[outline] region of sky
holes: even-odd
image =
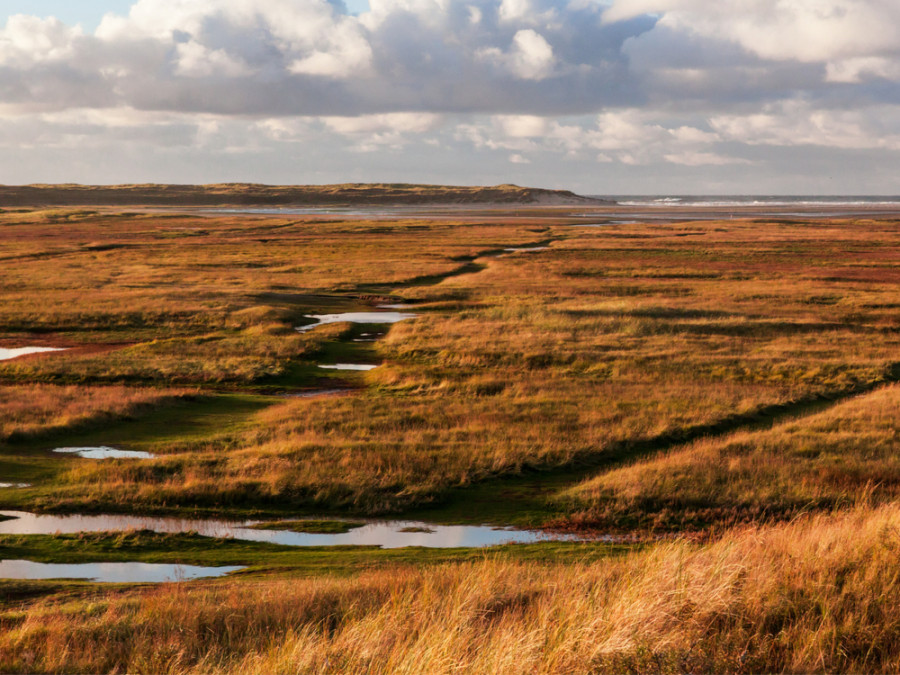
[[[900,194],[900,2],[889,0],[161,0],[0,0],[0,183],[247,182],[286,184],[345,182],[506,183],[570,189],[589,194]]]

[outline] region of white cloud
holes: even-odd
[[[603,18],[607,23],[623,20],[647,13],[661,13],[660,26],[710,39],[734,41],[749,52],[766,59],[812,62],[827,62],[837,59],[897,52],[900,47],[897,38],[900,27],[900,4],[893,0],[752,0],[715,0],[616,0]]]
[[[620,80],[616,69],[624,66],[621,44],[638,29],[608,30],[598,24],[602,9],[593,6],[562,14],[555,0],[373,0],[370,11],[356,16],[343,13],[338,2],[314,0],[137,0],[127,15],[107,14],[92,36],[52,20],[13,16],[0,33],[0,61],[14,70],[0,73],[0,91],[6,104],[20,104],[22,110],[113,105],[224,114],[363,114],[406,110],[496,112],[511,105],[531,114],[568,106],[591,107],[587,99],[568,95],[574,85],[589,93],[588,100],[608,102],[606,83]],[[569,62],[558,55],[556,47],[574,43],[592,45],[588,52],[568,49]],[[545,98],[533,83],[560,82],[553,99]],[[59,85],[60,79],[72,83],[69,90]],[[631,94],[624,90],[616,95],[627,99]]]
[[[680,153],[668,153],[663,156],[666,161],[675,164],[687,166],[721,166],[731,164],[749,164],[750,162],[744,159],[731,157],[709,152],[684,151]]]
[[[501,21],[507,22],[520,20],[533,14],[534,10],[531,5],[530,0],[501,0],[498,12],[498,15]]]
[[[528,29],[518,31],[513,38],[513,48],[510,53],[509,67],[518,76],[524,79],[540,80],[549,77],[552,71],[555,60],[552,48],[543,36],[533,30]]]
[[[494,117],[495,122],[502,130],[505,135],[512,137],[519,138],[538,137],[547,135],[550,127],[550,120],[544,117],[529,115],[505,115]]]
[[[900,150],[900,105],[884,106],[871,111],[847,110],[817,110],[804,101],[791,101],[767,106],[761,112],[743,115],[719,115],[711,118],[710,123],[723,139],[750,145],[765,145],[790,147],[805,146],[816,146],[846,149],[877,149]]]
[[[409,142],[411,137],[421,135],[438,128],[442,120],[441,116],[429,113],[391,113],[353,117],[325,117],[320,119],[328,129],[352,141],[356,151],[370,152],[384,147],[401,148]]]
[[[268,0],[264,3],[247,0],[138,0],[127,17],[106,15],[96,31],[97,38],[108,44],[119,44],[141,38],[155,40],[161,43],[176,42],[179,55],[187,49],[179,42],[188,37],[190,65],[176,68],[176,74],[195,76],[205,71],[218,72],[220,66],[227,61],[229,70],[235,72],[240,64],[240,74],[248,74],[247,63],[251,60],[270,72],[274,63],[261,60],[267,54],[287,63],[287,72],[342,78],[367,69],[371,59],[371,50],[358,19],[340,14],[326,0]]]
[[[216,76],[235,77],[249,74],[250,70],[246,64],[231,56],[223,49],[212,50],[194,41],[178,44],[177,49],[178,56],[176,74],[194,78]]]
[[[679,123],[669,125],[661,116],[635,109],[603,113],[591,119],[566,121],[530,116],[494,116],[485,122],[461,125],[456,130],[457,141],[472,143],[475,147],[501,151],[514,151],[512,157],[525,157],[524,153],[549,153],[575,158],[592,158],[597,162],[642,165],[663,162],[691,166],[737,164],[747,161],[715,150],[724,141],[719,132]]]
[[[51,62],[64,62],[75,54],[78,40],[84,35],[79,27],[71,28],[54,18],[43,19],[36,17],[21,15],[12,15],[7,21],[6,25],[0,32],[0,65],[14,68]]]
[[[517,32],[513,37],[512,43],[508,51],[504,52],[497,48],[485,48],[478,53],[483,60],[495,63],[518,78],[528,80],[542,80],[548,78],[552,73],[555,61],[552,47],[543,36],[531,29],[525,29]]]
[[[882,57],[858,57],[828,63],[826,73],[828,82],[843,83],[860,83],[868,79],[881,79],[890,80],[895,82],[900,81],[900,59],[893,59]]]
[[[342,134],[362,134],[388,132],[422,133],[436,128],[442,119],[440,115],[429,113],[390,113],[352,117],[327,117],[321,118],[329,127]]]

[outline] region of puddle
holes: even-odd
[[[151,530],[158,533],[175,533],[195,531],[203,536],[216,537],[227,537],[232,530],[244,524],[240,523],[212,520],[109,515],[74,515],[66,516],[42,515],[13,511],[0,511],[0,516],[5,516],[13,519],[0,522],[0,534],[70,534],[82,532],[91,532],[143,530]]]
[[[417,314],[394,311],[383,311],[381,312],[355,312],[321,315],[305,315],[306,318],[315,319],[317,323],[296,327],[297,332],[306,332],[322,325],[333,323],[345,322],[363,324],[391,324],[410,319],[416,318]]]
[[[554,536],[543,532],[499,529],[488,526],[444,526],[418,522],[390,521],[378,523],[372,522],[343,534],[317,534],[276,531],[250,530],[253,540],[290,546],[317,546],[340,545],[377,546],[384,548],[399,548],[417,546],[431,548],[486,547],[509,543],[527,543],[560,540],[576,540],[568,535]],[[245,538],[242,529],[235,538]]]
[[[107,583],[156,583],[185,581],[202,578],[218,577],[246,568],[242,567],[205,567],[185,565],[118,562],[114,563],[64,564],[51,564],[22,560],[0,560],[0,579],[27,579],[31,580],[52,579],[73,579]]]
[[[16,489],[22,489],[31,487],[32,485],[28,483],[0,483],[0,489],[9,489],[11,488]]]
[[[573,226],[580,227],[603,227],[611,225],[627,225],[642,224],[642,221],[634,220],[610,220],[608,221],[593,223],[578,223]]]
[[[398,548],[414,546],[433,548],[486,547],[509,543],[530,543],[546,541],[581,541],[578,536],[482,526],[449,526],[409,521],[371,521],[346,533],[334,534],[301,533],[284,530],[263,530],[249,529],[261,521],[231,521],[113,515],[105,516],[74,515],[70,516],[41,515],[12,511],[0,511],[0,515],[13,518],[0,523],[0,534],[18,534],[22,535],[140,530],[149,530],[160,533],[176,533],[195,532],[201,536],[221,538],[230,537],[235,539],[301,547],[312,546],[378,546],[384,548]]]
[[[65,351],[63,348],[37,347],[24,347],[20,348],[0,348],[0,361],[14,359],[23,356],[32,354],[52,352]]]
[[[106,459],[152,459],[156,456],[148,452],[138,451],[129,451],[116,449],[111,447],[102,446],[100,447],[90,447],[60,448],[54,449],[53,452],[67,454],[76,454],[82,458],[99,460]]]
[[[408,216],[415,212],[416,205],[411,205],[406,207],[386,208],[376,206],[351,208],[343,207],[253,207],[231,208],[210,208],[200,209],[201,213],[216,214],[281,215],[308,215],[372,217],[391,218]]]
[[[379,365],[365,364],[335,364],[333,365],[319,365],[319,368],[326,369],[344,371],[370,371],[379,367]]]
[[[360,337],[353,339],[353,342],[360,343],[372,343],[377,342],[379,338],[384,337],[383,333],[374,334],[376,333],[360,333]]]
[[[505,248],[504,251],[509,253],[530,252],[536,252],[550,250],[550,246],[543,246],[539,247],[531,247],[509,248]]]

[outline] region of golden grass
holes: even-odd
[[[95,344],[112,343],[122,348],[109,355],[67,354],[65,358],[0,363],[0,380],[8,382],[47,381],[67,383],[117,381],[248,382],[280,372],[286,361],[307,355],[321,343],[319,335],[290,335],[305,313],[334,310],[334,303],[361,303],[361,298],[419,277],[451,272],[461,266],[459,259],[484,249],[535,240],[526,226],[466,225],[412,221],[380,222],[330,222],[309,218],[179,217],[152,215],[84,213],[66,210],[0,214],[0,337],[16,338],[33,332],[64,334],[70,341]]]
[[[399,567],[338,579],[236,580],[32,602],[0,613],[0,668],[18,672],[240,673],[245,672],[361,673],[494,673],[508,675],[539,673],[778,672],[896,672],[900,665],[900,578],[895,567],[900,545],[900,506],[860,507],[841,516],[804,518],[789,524],[737,530],[706,546],[681,542],[659,544],[624,558],[588,564],[513,562],[488,554],[484,561],[420,569]]]
[[[611,468],[630,459],[629,447],[706,428],[715,429],[780,405],[866,388],[893,376],[898,346],[896,284],[900,277],[897,224],[829,221],[798,224],[745,222],[616,226],[592,230],[538,226],[514,219],[507,224],[442,221],[325,221],[315,218],[171,217],[52,211],[0,216],[0,257],[5,257],[0,323],[8,328],[54,330],[75,341],[125,345],[105,354],[73,353],[0,363],[0,377],[8,382],[200,384],[241,388],[283,376],[292,364],[312,364],[324,343],[338,340],[344,328],[336,324],[299,335],[291,329],[305,314],[364,303],[389,293],[425,301],[418,320],[398,324],[374,348],[384,367],[365,375],[366,390],[347,397],[287,401],[256,417],[247,430],[203,443],[194,439],[147,463],[78,464],[59,479],[66,484],[47,504],[117,508],[266,504],[387,512],[432,502],[452,487],[525,470],[606,461]],[[477,260],[465,273],[442,280],[434,276],[461,269],[471,255],[541,238],[553,239],[551,251]],[[739,498],[723,487],[722,502]]]
[[[176,397],[185,395],[189,391],[172,389],[162,390],[146,389],[122,386],[61,386],[34,384],[0,386],[0,441],[74,427],[89,422],[107,420],[132,414],[143,408]]]
[[[674,449],[669,453],[601,474],[567,490],[559,499],[574,513],[568,523],[605,529],[626,527],[677,528],[771,517],[788,517],[804,510],[846,506],[864,495],[877,502],[897,499],[900,493],[900,458],[897,439],[900,432],[900,386],[893,385],[859,396],[802,419],[786,421],[767,430],[744,431],[720,437],[703,439]]]
[[[313,309],[313,292],[345,293],[365,280],[374,287],[407,279],[395,292],[425,301],[419,320],[396,324],[375,349],[387,365],[364,376],[369,389],[350,397],[289,401],[261,415],[247,433],[201,447],[192,442],[173,454],[145,464],[82,465],[66,475],[59,506],[105,503],[116,508],[257,503],[386,512],[431,502],[450,488],[525,469],[628,459],[629,445],[727,424],[775,406],[863,389],[892,377],[898,347],[896,285],[900,275],[897,223],[830,222],[799,224],[718,223],[619,226],[588,231],[558,227],[534,234],[525,223],[471,225],[434,221],[297,223],[226,218],[207,221],[110,221],[120,237],[155,243],[101,253],[103,264],[79,253],[79,269],[93,279],[113,268],[127,279],[135,265],[167,281],[148,290],[111,279],[83,303],[102,316],[94,330],[106,336],[121,318],[105,304],[127,291],[137,307],[165,303],[167,339],[147,340],[107,358],[36,360],[0,368],[0,374],[25,380],[66,376],[81,381],[135,377],[181,382],[251,382],[278,373],[290,359],[310,357],[329,333],[289,336],[290,317]],[[479,266],[438,283],[415,279],[460,265],[452,259],[527,236],[556,237],[549,252],[476,260]],[[187,226],[208,228],[195,244],[164,245],[164,238]],[[164,330],[143,318],[117,330],[158,336]],[[51,304],[40,321],[63,322],[59,309]],[[62,298],[76,280],[67,276],[59,281]],[[293,305],[278,305],[283,296],[299,297]],[[99,227],[89,219],[72,227]]]

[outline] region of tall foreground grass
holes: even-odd
[[[577,565],[512,562],[488,554],[482,562],[417,569],[404,567],[369,572],[349,579],[330,578],[232,581],[92,595],[74,600],[53,599],[36,602],[23,611],[8,605],[0,616],[0,669],[9,672],[261,673],[496,673],[501,674],[619,672],[896,672],[900,666],[900,505],[877,508],[861,507],[840,516],[818,516],[782,525],[736,530],[713,544],[662,543],[620,559]]]

